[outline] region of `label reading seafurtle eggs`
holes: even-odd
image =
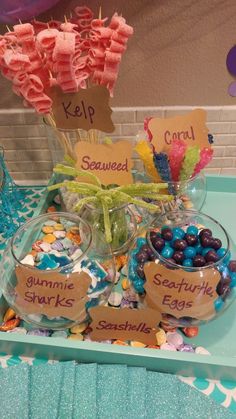
[[[97,341],[111,339],[118,339],[124,341],[128,340],[141,342],[147,345],[156,345],[156,334],[159,329],[158,325],[161,320],[161,315],[156,311],[149,308],[136,310],[137,309],[116,309],[108,307],[103,307],[99,306],[89,310],[89,313],[92,318],[92,322],[91,325],[92,331],[90,335],[91,339]]]
[[[94,86],[87,89],[81,89],[77,92],[73,93],[63,93],[59,87],[53,87],[50,92],[50,96],[53,101],[53,114],[57,128],[66,130],[75,129],[85,129],[83,130],[97,129],[101,131],[109,133],[113,132],[115,128],[111,119],[112,110],[109,106],[109,101],[110,95],[108,89],[104,86]]]
[[[201,273],[197,272],[192,272],[181,269],[172,270],[167,268],[163,265],[152,262],[147,262],[144,267],[146,282],[144,286],[146,293],[145,299],[148,306],[162,313],[167,313],[178,318],[187,316],[201,320],[208,320],[215,316],[214,302],[218,297],[216,290],[217,285],[221,277],[219,271],[213,268],[206,269],[202,269]]]
[[[133,166],[133,162],[132,158],[133,148],[131,143],[127,141],[122,140],[112,144],[92,144],[86,141],[81,141],[77,142],[74,149],[77,157],[76,166],[77,169],[91,172],[98,177],[102,184],[106,185],[113,184],[123,185],[133,183],[133,177],[131,171]],[[84,178],[77,177],[78,180],[84,181]]]
[[[25,266],[17,266],[15,270],[17,281],[15,289],[16,298],[14,303],[23,314],[41,314],[50,317],[64,317],[73,320],[77,320],[85,314],[85,305],[88,300],[87,293],[89,287],[91,283],[91,279],[89,275],[83,272],[64,275],[53,271],[45,273],[39,270],[30,268]]]

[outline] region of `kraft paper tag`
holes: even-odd
[[[147,345],[156,345],[156,334],[159,329],[158,326],[161,319],[161,314],[149,308],[136,310],[127,308],[123,309],[116,309],[108,307],[102,307],[101,306],[90,309],[89,313],[92,318],[92,323],[90,324],[92,331],[90,335],[91,339],[97,341],[111,339],[118,339],[124,341],[129,340],[141,342]]]
[[[162,313],[170,314],[178,318],[186,316],[202,320],[207,320],[213,317],[215,314],[214,302],[218,297],[216,290],[217,285],[221,277],[219,271],[213,268],[202,269],[201,276],[199,272],[191,272],[180,269],[173,270],[167,268],[159,263],[149,262],[144,267],[146,282],[144,287],[147,293],[145,299],[148,306]]]
[[[96,175],[104,185],[114,184],[121,185],[129,184],[133,183],[133,178],[131,171],[133,164],[132,157],[133,148],[131,143],[127,141],[119,141],[113,144],[92,144],[85,141],[78,141],[74,147],[76,158],[77,156],[76,168],[80,170],[86,170]],[[83,179],[78,178],[78,180],[84,181],[84,176]]]
[[[109,133],[113,132],[115,128],[111,119],[112,110],[109,106],[109,99],[110,97],[108,89],[104,86],[94,86],[87,89],[81,89],[75,93],[63,93],[59,87],[53,87],[50,92],[50,96],[53,101],[53,116],[54,116],[57,128],[66,130],[75,129],[85,129],[83,130],[97,129]]]
[[[66,275],[51,271],[46,273],[39,270],[17,265],[15,271],[17,279],[17,284],[15,288],[16,298],[16,304],[27,314],[40,314],[52,317],[56,317],[61,316],[73,320],[77,320],[85,315],[85,305],[88,300],[87,293],[89,287],[91,283],[91,278],[86,272],[68,274]]]
[[[181,115],[169,118],[152,118],[149,123],[148,127],[153,137],[152,142],[156,152],[168,152],[174,139],[180,139],[186,142],[188,147],[191,146],[198,146],[201,148],[205,147],[210,148],[211,146],[208,141],[208,129],[206,125],[206,120],[207,114],[205,110],[201,109],[196,109],[184,115]]]

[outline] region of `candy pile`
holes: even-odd
[[[117,77],[122,55],[126,49],[128,40],[133,33],[133,28],[127,24],[124,18],[116,13],[112,16],[109,25],[104,26],[108,18],[100,19],[94,18],[93,12],[88,8],[84,6],[75,8],[73,17],[68,21],[65,17],[65,23],[51,20],[47,23],[36,21],[29,23],[14,25],[12,30],[0,36],[0,68],[3,76],[12,81],[13,92],[24,98],[24,104],[34,108],[38,113],[47,114],[52,111],[52,102],[49,91],[52,86],[60,86],[63,92],[76,92],[80,89],[88,88],[88,83],[106,86],[112,96]]]
[[[94,252],[92,259],[89,252],[88,245],[89,239],[83,240],[80,229],[74,222],[69,220],[62,216],[58,217],[52,215],[51,219],[45,221],[36,241],[32,245],[32,250],[25,255],[20,264],[22,264],[36,268],[40,270],[56,270],[62,274],[86,272],[92,280],[87,295],[89,299],[85,306],[88,308],[102,303],[107,300],[112,283],[114,274],[108,262],[104,259],[102,264],[96,260]],[[28,317],[39,325],[43,316],[32,313]],[[56,208],[52,206],[47,210],[53,214]]]
[[[184,341],[184,335],[188,338],[193,338],[198,335],[198,327],[186,327],[179,330],[175,327],[170,327],[167,323],[162,322],[156,336],[156,345],[146,345],[140,342],[134,341],[108,340],[100,342],[109,344],[135,347],[140,348],[146,347],[152,349],[156,349],[194,353],[203,354],[210,354],[205,348],[188,343]],[[53,331],[49,329],[31,328],[18,318],[13,310],[9,307],[4,316],[3,323],[0,327],[0,331],[11,333],[17,333],[31,335],[35,336],[61,338],[82,341],[91,341],[90,334],[92,330],[88,322],[84,322],[69,329],[57,331]],[[127,256],[122,256],[116,257],[117,278],[116,279],[117,284],[114,290],[110,295],[108,301],[108,305],[115,308],[138,308],[140,303],[140,298],[133,290],[131,282],[127,277]]]
[[[224,304],[226,298],[230,295],[231,291],[236,285],[236,261],[230,259],[230,252],[223,248],[221,240],[212,236],[212,230],[205,228],[200,229],[195,225],[188,225],[185,229],[178,227],[171,228],[167,226],[162,227],[161,231],[150,231],[150,239],[152,246],[151,248],[145,238],[139,237],[136,241],[136,247],[131,253],[129,268],[129,278],[132,282],[134,289],[140,294],[144,293],[145,275],[144,270],[145,262],[161,260],[169,269],[175,269],[181,267],[189,272],[209,266],[209,269],[214,266],[221,274],[221,278],[217,286],[216,290],[219,297],[214,301],[215,309],[217,311],[221,310]],[[213,266],[217,262],[219,264]]]
[[[176,195],[179,191],[179,186],[175,184],[171,184],[171,182],[185,182],[193,178],[198,174],[209,164],[213,157],[213,149],[210,147],[213,141],[213,137],[210,133],[208,136],[209,146],[201,149],[198,145],[188,147],[185,141],[178,139],[174,139],[168,153],[164,152],[157,153],[153,147],[153,145],[148,144],[148,142],[143,140],[138,143],[135,149],[139,155],[143,162],[147,173],[153,180],[157,182],[161,180],[169,183],[169,193]],[[146,130],[148,134],[149,140],[151,143],[152,139],[150,132],[145,123]]]

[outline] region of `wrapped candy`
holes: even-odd
[[[194,169],[194,172],[192,176],[193,177],[206,167],[207,163],[208,165],[211,160],[212,160],[213,156],[213,149],[205,148],[203,148],[200,153],[200,159],[198,163],[196,165]]]
[[[178,181],[181,168],[184,158],[185,153],[187,146],[186,142],[182,141],[184,140],[174,139],[176,140],[173,140],[169,155],[169,161],[171,173],[172,181]]]
[[[139,155],[142,160],[146,170],[147,174],[155,181],[159,182],[161,179],[154,165],[153,158],[153,154],[149,146],[145,140],[141,141],[136,145],[135,150]]]
[[[186,152],[182,167],[180,173],[180,181],[185,181],[191,178],[192,175],[194,171],[194,169],[196,165],[199,161],[200,155],[200,150],[198,146],[192,146],[194,147],[189,147]]]

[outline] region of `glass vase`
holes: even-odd
[[[113,286],[116,274],[114,262],[109,246],[100,236],[98,241],[95,237],[97,233],[91,229],[88,223],[77,215],[60,212],[51,214],[48,213],[32,219],[20,227],[8,244],[3,257],[1,268],[1,286],[4,297],[8,303],[22,319],[41,328],[54,329],[64,329],[88,320],[90,307],[106,304]],[[51,244],[45,239],[50,234]],[[95,243],[99,243],[99,248],[95,247]],[[51,233],[44,233],[50,229]]]
[[[174,327],[187,327],[208,322],[221,315],[229,306],[236,297],[236,248],[229,235],[221,224],[209,216],[199,212],[190,210],[186,211],[174,211],[158,216],[146,230],[144,235],[136,238],[130,251],[128,264],[129,278],[135,290],[142,297],[144,305],[153,308],[162,314],[162,321]]]

